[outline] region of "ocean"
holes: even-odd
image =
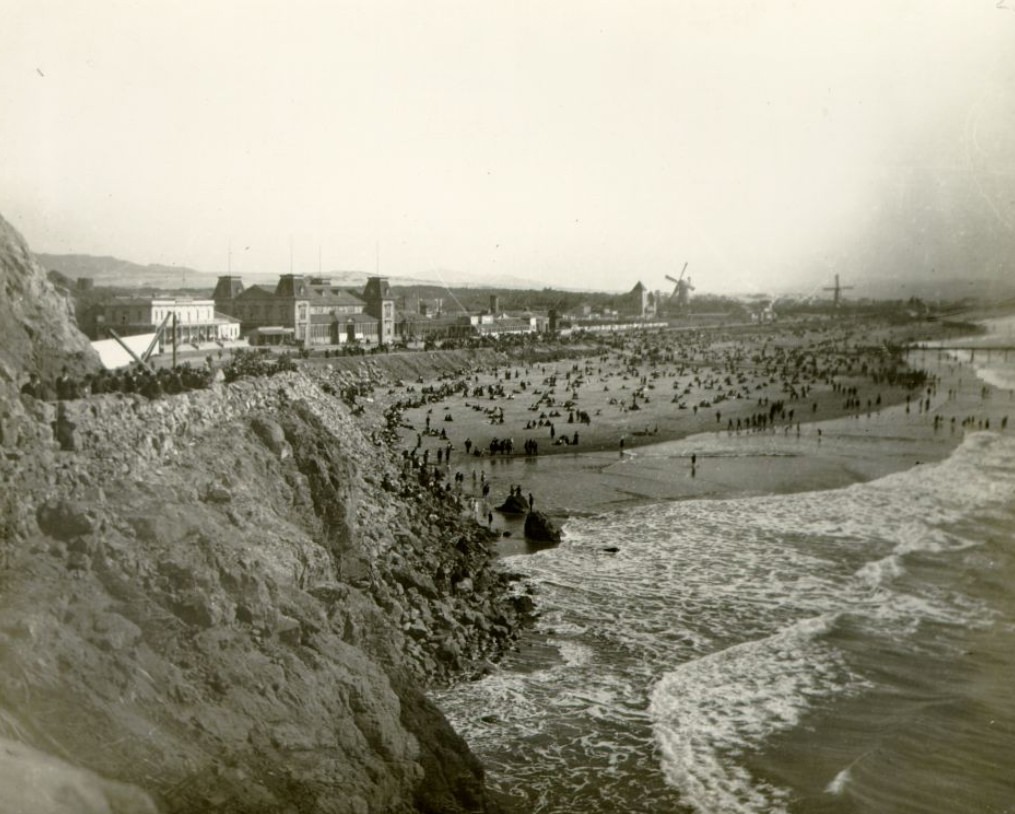
[[[842,488],[763,496],[665,502],[567,521],[565,541],[555,548],[505,558],[505,566],[533,584],[540,615],[536,628],[495,674],[437,694],[436,700],[485,765],[493,793],[518,812],[842,812],[1015,812],[1015,434],[973,430],[948,458]],[[1010,374],[995,357],[979,375],[1006,383]]]

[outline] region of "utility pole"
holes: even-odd
[[[178,335],[177,324],[177,314],[174,309],[173,314],[172,341],[172,368],[175,370],[177,366],[177,339]]]

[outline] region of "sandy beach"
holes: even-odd
[[[927,381],[900,400],[865,409],[872,382],[856,378],[864,409],[851,411],[826,393],[813,420],[746,431],[712,429],[619,450],[502,459],[486,455],[472,461],[492,484],[491,501],[517,483],[564,524],[561,545],[543,548],[521,540],[521,521],[493,511],[505,565],[534,584],[539,620],[491,677],[440,697],[491,769],[498,792],[524,810],[625,810],[626,800],[651,801],[642,810],[678,810],[691,795],[700,811],[908,811],[917,792],[920,811],[950,812],[953,791],[973,810],[987,810],[1011,794],[1003,743],[1014,712],[1003,676],[1010,670],[1011,442],[1007,417],[1015,412],[1015,389],[1004,386],[1002,351],[996,368],[936,349],[910,353],[909,367],[926,371]],[[940,761],[924,747],[927,743],[949,743]],[[783,807],[782,788],[791,789],[800,806]]]
[[[525,550],[523,518],[494,511],[516,485],[540,509],[562,524],[570,517],[666,500],[737,497],[836,488],[945,458],[969,431],[1000,426],[1015,405],[1012,394],[983,384],[968,365],[935,350],[910,353],[910,369],[928,373],[926,383],[900,376],[891,382],[885,357],[873,350],[893,335],[889,330],[826,325],[733,335],[718,331],[693,335],[665,334],[619,340],[596,356],[528,366],[506,366],[406,385],[404,393],[423,402],[403,411],[400,444],[405,453],[462,481],[456,486],[472,504],[478,519],[501,531],[504,554]],[[506,438],[513,442],[510,454],[490,451]],[[525,441],[538,444],[538,454],[525,454]]]

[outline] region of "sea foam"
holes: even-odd
[[[946,567],[981,543],[963,529],[977,517],[1009,511],[1015,495],[1015,440],[992,433],[975,433],[946,461],[834,491],[716,501],[685,501],[569,521],[562,546],[508,559],[505,566],[524,575],[534,588],[541,614],[536,631],[561,654],[558,661],[529,673],[500,672],[442,695],[441,706],[485,761],[494,787],[521,796],[534,811],[622,810],[633,794],[645,795],[647,810],[673,810],[675,798],[701,812],[771,812],[785,809],[791,791],[753,773],[751,755],[764,748],[774,734],[793,730],[812,712],[869,689],[869,677],[852,669],[848,647],[900,649],[924,625],[978,626],[990,617],[980,601],[920,579],[927,567]],[[828,786],[841,792],[847,774]]]

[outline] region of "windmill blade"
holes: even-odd
[[[678,283],[679,281],[678,279],[671,276],[667,274],[666,276],[665,274],[665,279],[670,281],[674,283]]]
[[[689,261],[688,261],[684,263],[684,265],[680,274],[680,279],[683,279],[683,277],[685,273],[689,263]]]

